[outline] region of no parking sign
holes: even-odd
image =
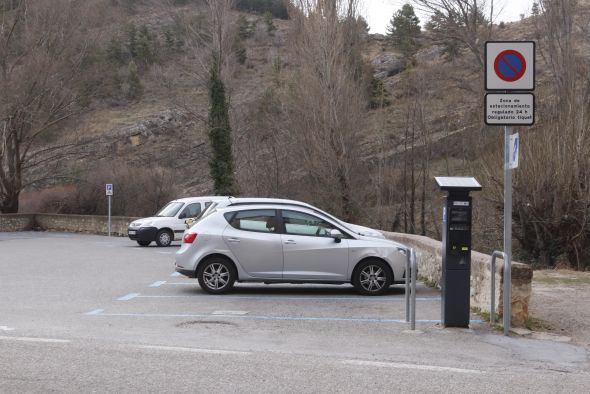
[[[532,91],[535,87],[535,42],[531,41],[487,41],[486,46],[485,90],[520,91]]]

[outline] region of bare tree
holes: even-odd
[[[473,55],[480,70],[484,68],[483,42],[491,38],[494,18],[494,0],[489,0],[490,8],[490,16],[488,20],[486,17],[486,0],[413,0],[418,10],[430,14],[432,18],[429,24],[430,30],[438,36],[434,39],[449,45],[461,44],[466,47]]]
[[[362,28],[357,16],[357,0],[298,0],[291,10],[293,29],[289,43],[289,62],[295,66],[286,93],[286,102],[284,106],[289,134],[292,139],[293,154],[290,159],[300,164],[311,184],[312,192],[307,198],[327,206],[348,219],[354,218],[356,210],[355,183],[362,178],[362,163],[359,155],[364,113],[367,107],[367,83],[360,55],[362,40]]]
[[[4,3],[0,7],[0,122],[0,212],[17,212],[20,192],[28,185],[36,181],[29,176],[39,167],[45,166],[64,156],[64,147],[51,145],[46,142],[56,126],[76,112],[76,96],[72,87],[80,75],[86,54],[88,34],[81,34],[90,13],[84,11],[91,3],[60,0],[16,0]]]
[[[549,85],[545,89],[538,106],[542,111],[538,124],[523,136],[522,151],[523,160],[515,174],[514,213],[515,229],[514,234],[526,255],[545,265],[554,265],[556,261],[565,259],[581,269],[588,265],[590,254],[590,83],[587,67],[587,60],[574,50],[574,38],[586,43],[590,37],[583,29],[576,29],[577,2],[573,0],[546,0],[540,2],[541,13],[535,17],[541,57],[548,66]],[[487,163],[489,182],[500,183],[501,175],[497,163],[502,160],[497,153],[494,164]],[[501,195],[496,196],[496,204],[501,206]]]

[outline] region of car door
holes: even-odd
[[[269,278],[278,279],[282,278],[283,264],[283,253],[280,235],[277,231],[276,209],[253,209],[226,213],[225,217],[229,224],[223,232],[223,238],[243,269],[251,276],[257,278]]]
[[[197,202],[198,203],[192,203],[186,204],[184,208],[180,212],[177,216],[174,221],[173,229],[175,234],[175,239],[181,239],[186,228],[185,221],[190,218],[196,218],[201,212],[202,208],[201,203]]]
[[[287,279],[340,281],[345,279],[347,275],[349,262],[349,254],[348,239],[344,238],[339,243],[329,236],[330,230],[335,229],[333,225],[314,215],[296,211],[282,210],[283,229],[284,233],[281,237],[283,248],[284,263],[283,278]]]

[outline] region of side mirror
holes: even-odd
[[[338,230],[336,229],[332,229],[330,232],[330,237],[334,238],[334,240],[336,243],[340,243],[342,238],[343,238],[343,234]]]
[[[184,221],[184,225],[185,224],[187,228],[191,228],[189,227],[196,221],[193,218],[189,218]]]

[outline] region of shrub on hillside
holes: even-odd
[[[273,16],[277,18],[284,19],[289,19],[288,11],[283,1],[284,0],[235,0],[235,8],[241,11],[253,12],[261,14],[268,12]]]
[[[105,184],[111,182],[114,186],[114,194],[112,202],[112,214],[119,216],[148,216],[153,214],[166,203],[171,200],[179,197],[179,190],[175,183],[174,174],[172,170],[160,167],[152,167],[148,168],[129,165],[123,162],[113,162],[111,163],[102,163],[93,168],[87,168],[75,184],[55,186],[38,191],[25,193],[21,199],[22,207],[21,212],[30,212],[101,215],[107,214],[107,200],[105,194]]]

